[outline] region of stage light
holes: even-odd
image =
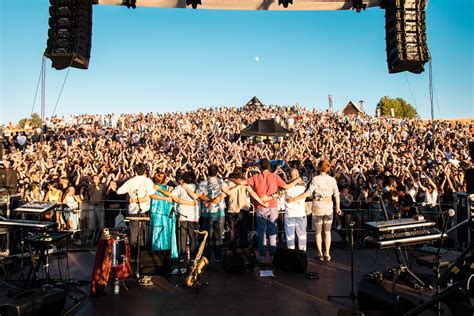
[[[354,11],[355,9],[357,13],[360,13],[362,9],[365,10],[366,10],[367,6],[367,4],[365,4],[364,5],[363,0],[353,0],[353,6],[352,8]]]
[[[197,5],[202,5],[201,0],[187,0],[186,3],[187,6],[190,6],[191,5],[193,9],[195,9],[199,6]]]
[[[279,6],[282,5],[283,5],[284,8],[287,8],[289,4],[293,4],[293,0],[279,0]]]

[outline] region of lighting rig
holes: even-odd
[[[187,0],[186,3],[187,6],[190,6],[191,5],[193,9],[197,9],[198,5],[202,5],[201,0]]]
[[[360,13],[362,9],[363,10],[366,10],[367,6],[367,4],[362,3],[365,1],[361,0],[353,0],[353,5],[352,10],[356,10],[357,13]]]
[[[284,8],[287,8],[289,4],[293,4],[293,0],[279,0],[278,2],[279,6],[282,5],[283,5]]]

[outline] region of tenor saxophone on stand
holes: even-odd
[[[208,231],[200,231],[196,230],[194,231],[205,236],[199,247],[199,249],[190,271],[185,281],[185,285],[189,287],[194,287],[199,286],[199,279],[204,269],[209,263],[208,259],[202,255],[205,247],[208,235]]]

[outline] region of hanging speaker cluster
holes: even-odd
[[[52,61],[52,67],[59,70],[69,67],[84,69],[88,69],[91,48],[92,26],[92,0],[50,0],[49,15],[50,13],[47,46],[44,55]]]
[[[387,0],[385,4],[386,8],[385,16],[386,22],[386,44],[387,58],[389,73],[397,73],[407,71],[418,74],[424,71],[424,64],[430,59],[427,45],[426,30],[426,4],[427,0]]]

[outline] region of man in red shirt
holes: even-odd
[[[276,174],[271,172],[271,167],[268,159],[260,159],[259,166],[261,172],[244,181],[239,181],[239,184],[246,184],[250,186],[264,202],[266,201],[270,204],[266,207],[253,200],[254,207],[256,211],[259,256],[258,261],[262,264],[266,255],[266,251],[264,243],[265,233],[269,236],[270,243],[269,247],[271,260],[273,260],[273,256],[276,250],[277,225],[276,221],[278,217],[277,200],[270,197],[273,195],[280,189],[286,190],[291,188],[301,181],[300,177],[296,178],[290,183],[286,183]]]

